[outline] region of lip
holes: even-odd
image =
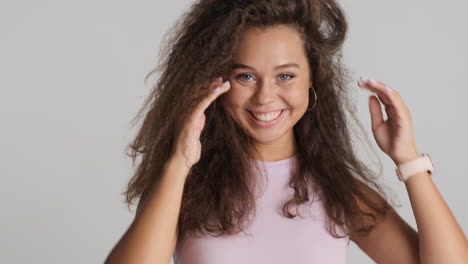
[[[276,109],[278,110],[264,111],[257,111],[249,110],[249,111],[260,114],[266,114],[274,112],[276,112],[281,111],[286,109]]]
[[[275,119],[271,121],[267,122],[258,120],[254,117],[252,111],[248,111],[249,113],[250,118],[257,126],[264,127],[269,127],[274,125],[282,120],[285,112],[286,112],[287,109],[282,109],[277,111],[281,111],[280,115]],[[276,111],[269,111],[271,112],[267,112],[267,113],[274,112]],[[260,112],[255,112],[258,113],[262,113]]]

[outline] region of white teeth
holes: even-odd
[[[256,119],[267,122],[275,119],[281,114],[282,110],[281,111],[273,112],[266,114],[261,114],[251,112]]]

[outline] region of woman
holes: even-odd
[[[377,263],[465,263],[468,259],[468,246],[464,235],[425,169],[408,174],[402,166],[424,157],[417,152],[409,110],[398,92],[378,81],[360,80],[358,86],[375,93],[369,100],[373,134],[381,150],[389,156],[401,170],[411,201],[419,232],[410,227],[393,209],[380,185],[375,182],[376,175],[354,156],[349,126],[351,117],[357,123],[348,94],[348,75],[340,60],[340,52],[347,33],[347,24],[342,9],[335,1],[315,0],[277,0],[269,1],[247,0],[203,0],[196,3],[175,28],[160,65],[154,72],[163,72],[144,106],[151,106],[135,140],[131,145],[133,160],[141,153],[142,160],[126,191],[128,204],[141,195],[135,220],[108,257],[106,263],[169,263],[173,254],[177,263],[344,263],[347,243],[352,240]],[[388,120],[382,118],[381,103],[385,106]]]

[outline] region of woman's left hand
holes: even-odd
[[[369,106],[371,117],[372,131],[377,143],[381,150],[387,154],[397,165],[414,159],[419,156],[416,147],[413,130],[412,121],[409,109],[405,104],[400,94],[383,83],[371,80],[361,79],[358,83],[359,87],[367,89],[375,94],[369,97]],[[387,116],[387,120],[383,119],[381,107],[381,103],[384,105]]]

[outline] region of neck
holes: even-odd
[[[273,142],[261,143],[257,143],[256,146],[257,151],[254,155],[254,160],[265,161],[274,161],[287,159],[296,154],[296,149],[297,149],[293,133],[292,132],[285,135],[279,139]]]

